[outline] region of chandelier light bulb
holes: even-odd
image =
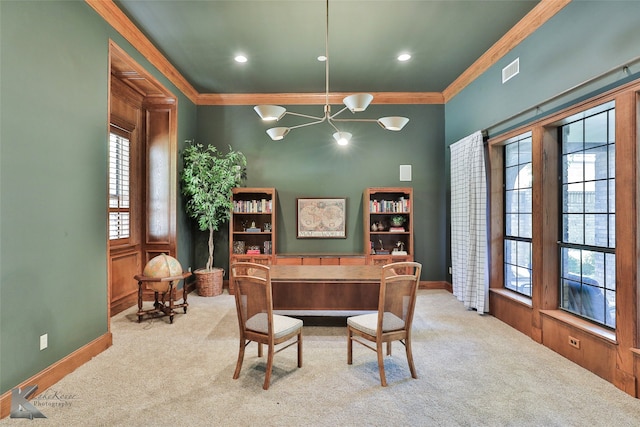
[[[288,127],[274,127],[276,128],[271,128],[266,131],[266,133],[270,136],[272,140],[276,141],[281,140],[287,135],[290,130]]]
[[[337,132],[333,134],[334,139],[336,140],[339,145],[347,145],[349,142],[352,136],[352,134],[348,132]]]
[[[258,105],[253,108],[263,121],[277,121],[281,119],[285,115],[286,111],[284,107],[273,105]]]

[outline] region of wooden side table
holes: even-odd
[[[160,278],[156,277],[151,277],[140,275],[133,276],[138,282],[138,322],[141,322],[144,315],[149,315],[153,316],[162,315],[168,315],[172,324],[175,310],[181,307],[186,315],[188,306],[187,299],[187,294],[186,287],[183,283],[183,302],[178,304],[174,303],[174,281],[176,285],[179,281],[191,276],[192,272],[185,272],[180,275]],[[167,283],[168,289],[163,292],[154,289],[154,301],[153,308],[147,309],[143,309],[143,283],[151,283],[149,282],[163,283]],[[168,293],[168,302],[166,300]]]

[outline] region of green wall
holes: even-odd
[[[107,332],[107,209],[108,57],[109,38],[113,39],[178,97],[179,141],[186,139],[195,129],[195,106],[183,96],[85,3],[80,1],[0,1],[0,256],[0,394],[8,390]],[[178,216],[178,256],[187,263],[192,255],[188,223],[180,210]],[[39,336],[48,333],[48,349],[39,352]]]
[[[444,166],[442,162],[444,134],[444,105],[372,105],[358,117],[375,118],[390,115],[403,115],[411,120],[401,132],[386,131],[374,123],[343,123],[340,129],[353,133],[353,138],[348,146],[338,146],[332,138],[333,129],[327,123],[294,130],[282,141],[272,141],[264,131],[269,127],[259,119],[252,106],[222,107],[198,107],[198,141],[215,145],[226,152],[228,145],[246,154],[248,163],[248,179],[246,185],[250,187],[275,187],[278,193],[277,234],[277,253],[364,253],[362,200],[365,187],[382,186],[411,186],[414,190],[415,259],[424,264],[423,280],[446,280],[446,269],[444,247],[446,237],[444,199]],[[347,197],[347,239],[296,239],[296,197]],[[227,232],[218,233],[214,259],[216,265],[225,268],[228,261]],[[291,106],[291,111],[318,116],[323,114],[322,106]],[[412,182],[399,182],[399,167],[403,164],[412,165]],[[200,243],[198,253],[199,262],[204,264],[205,243]],[[300,122],[288,117],[281,123],[293,125]],[[197,240],[203,242],[206,236],[200,235]]]

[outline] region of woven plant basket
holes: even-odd
[[[224,270],[221,268],[214,268],[208,271],[203,269],[195,270],[194,272],[196,276],[196,288],[200,296],[208,297],[215,296],[222,294]]]

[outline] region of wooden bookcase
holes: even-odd
[[[238,262],[252,262],[267,265],[274,264],[276,249],[276,211],[277,201],[275,188],[239,188],[233,188],[232,195],[233,208],[229,222],[229,265]],[[229,270],[229,291],[233,294],[233,281],[232,272]]]
[[[382,265],[393,262],[408,261],[413,261],[414,257],[413,224],[413,189],[409,187],[374,187],[365,189],[363,198],[364,228],[364,247],[367,259],[367,264]],[[395,217],[400,217],[404,220],[401,225],[394,226],[391,220]]]

